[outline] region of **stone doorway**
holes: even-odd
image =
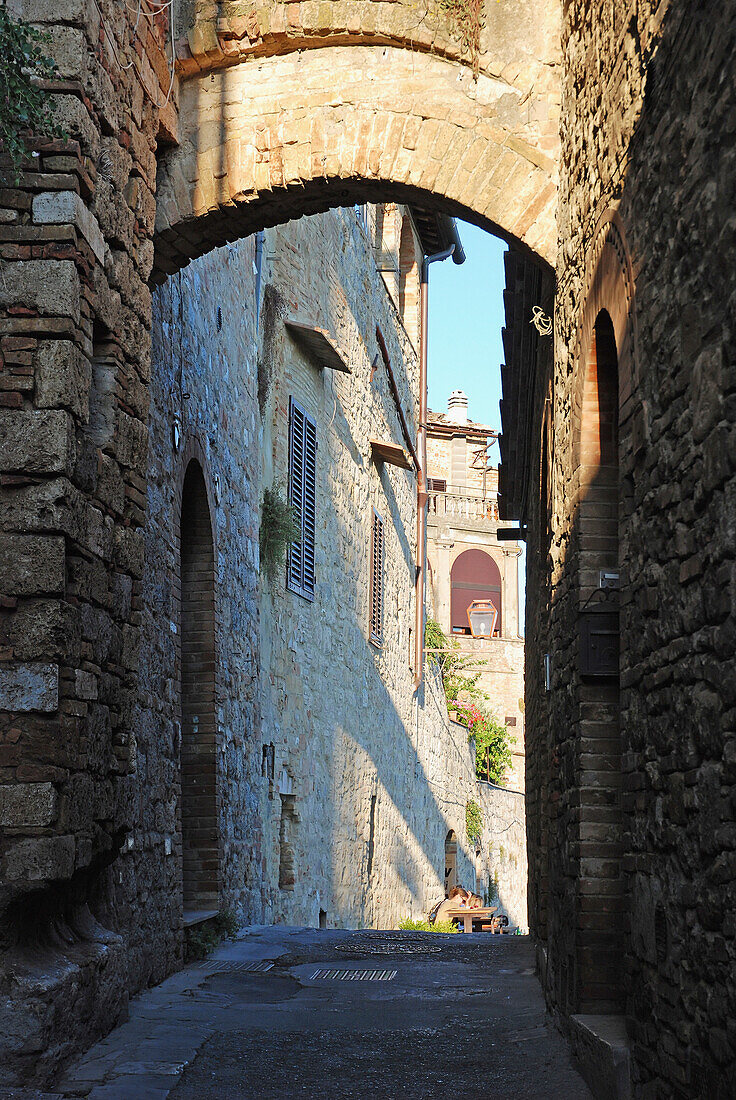
[[[622,1007],[620,958],[623,947],[623,929],[626,917],[622,871],[621,751],[619,667],[619,373],[616,339],[610,315],[601,309],[594,324],[583,384],[580,449],[580,602],[581,658],[580,717],[581,788],[587,793],[581,810],[578,930],[575,971],[568,974],[566,999],[569,1012],[615,1012]]]
[[[182,882],[185,919],[195,913],[217,911],[219,896],[219,836],[216,762],[214,552],[210,514],[202,468],[194,458],[187,468],[183,486],[180,531],[181,630],[181,798]]]
[[[445,869],[444,876],[445,894],[448,895],[450,891],[457,883],[457,836],[452,829],[447,835],[445,842]]]

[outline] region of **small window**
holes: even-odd
[[[369,637],[371,642],[378,646],[382,646],[383,586],[384,528],[382,519],[374,509],[372,516],[372,533],[371,540],[370,573],[369,612],[370,617],[369,630]]]
[[[366,235],[370,235],[368,204],[355,204],[354,209],[358,223],[366,234]]]
[[[429,492],[446,492],[447,488],[447,483],[446,479],[434,478],[427,477],[427,487]]]
[[[290,402],[289,444],[289,499],[294,509],[296,522],[302,532],[299,541],[292,544],[289,549],[287,571],[287,587],[292,591],[309,600],[314,600],[315,581],[316,464],[316,424],[291,397]]]

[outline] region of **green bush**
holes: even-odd
[[[443,921],[437,921],[432,925],[426,919],[418,920],[414,920],[410,918],[406,918],[399,923],[399,930],[405,930],[427,932],[448,934],[457,933],[458,929],[451,920]]]
[[[428,619],[425,628],[425,649],[432,651],[427,654],[428,661],[440,669],[448,710],[454,712],[458,721],[468,729],[468,737],[474,739],[476,756],[475,766],[477,777],[496,784],[502,783],[512,763],[511,747],[515,739],[509,731],[486,707],[487,694],[478,687],[480,672],[469,674],[469,667],[477,662],[474,657],[461,655],[455,651],[459,648],[458,641],[446,636],[438,622]]]
[[[260,530],[259,537],[260,567],[270,584],[274,581],[278,570],[283,563],[288,546],[301,538],[301,533],[294,509],[285,497],[279,485],[265,488],[262,501]]]
[[[481,841],[483,828],[483,817],[479,804],[474,800],[469,800],[466,805],[466,833],[469,841],[474,845],[479,846]]]
[[[515,740],[506,727],[482,705],[458,703],[456,708],[457,720],[468,728],[468,738],[475,740],[475,767],[477,777],[496,784],[502,783],[512,763],[511,746]]]
[[[205,959],[215,950],[224,939],[236,940],[239,924],[236,914],[232,909],[224,909],[211,919],[186,931],[185,945],[187,962]]]
[[[459,654],[459,643],[454,639],[447,637],[436,620],[428,619],[425,626],[425,649],[439,652],[429,652],[427,656],[428,661],[440,670],[448,708],[453,710],[461,693],[467,698],[486,699],[486,695],[478,686],[480,671],[466,676],[465,672],[469,666],[478,663],[474,657]]]

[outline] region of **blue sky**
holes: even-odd
[[[507,248],[505,242],[468,223],[457,222],[466,255],[465,264],[457,266],[450,260],[430,266],[428,369],[428,389],[429,407],[436,412],[446,412],[448,395],[456,388],[464,389],[469,398],[469,417],[499,430],[500,366],[503,360],[502,342],[504,273],[503,254]],[[498,452],[495,447],[491,452],[494,461],[498,462]]]
[[[504,322],[503,293],[505,282],[503,255],[506,250],[505,242],[468,223],[457,222],[466,255],[466,262],[458,267],[449,260],[430,266],[428,369],[428,404],[434,412],[446,412],[448,395],[456,388],[464,389],[469,399],[469,418],[500,430],[499,402],[501,397],[500,365],[503,361],[501,330]],[[520,634],[524,635],[525,559],[523,555],[519,570]],[[494,446],[489,452],[492,462],[497,465],[499,461],[498,447]]]

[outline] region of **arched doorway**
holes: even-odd
[[[450,830],[446,836],[445,845],[445,858],[444,881],[445,894],[448,895],[453,886],[457,885],[457,838],[454,830]]]
[[[219,906],[219,878],[220,866],[217,787],[215,699],[215,660],[214,551],[210,513],[202,468],[194,458],[187,468],[182,491],[180,531],[181,707],[181,823],[183,902],[185,913],[216,910]]]
[[[580,443],[579,575],[580,581],[580,787],[588,793],[581,809],[579,846],[580,858],[576,975],[568,978],[567,1006],[570,1011],[617,1011],[622,1007],[621,960],[625,914],[622,869],[622,836],[618,604],[619,575],[619,370],[615,332],[609,312],[602,310],[596,316],[586,362],[582,396]]]
[[[451,633],[470,633],[467,612],[469,606],[475,600],[491,600],[497,612],[494,634],[498,636],[502,634],[502,593],[500,569],[492,557],[483,550],[471,549],[460,554],[453,564],[451,571]]]

